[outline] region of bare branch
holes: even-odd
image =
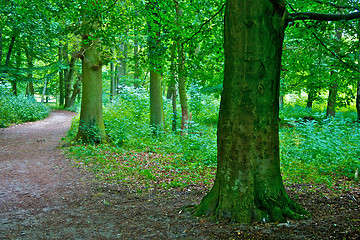
[[[298,12],[294,13],[290,13],[287,20],[289,22],[300,20],[308,20],[327,21],[339,21],[344,20],[348,21],[350,20],[359,19],[360,17],[360,12],[354,12],[347,14],[326,14],[310,12]]]

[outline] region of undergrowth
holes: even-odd
[[[170,128],[172,119],[172,109],[170,100],[164,99],[165,127],[161,135],[154,136],[149,126],[149,95],[144,89],[138,89],[123,87],[119,95],[104,108],[104,120],[108,134],[112,141],[113,145],[74,145],[66,149],[68,154],[75,159],[78,164],[91,170],[100,178],[118,182],[127,183],[140,188],[164,188],[185,187],[190,185],[201,186],[209,188],[214,179],[216,167],[216,129],[219,100],[206,95],[192,93],[189,98],[192,117],[187,133],[181,137],[179,130],[173,133]],[[338,112],[336,118],[326,119],[322,110],[311,110],[298,106],[286,106],[281,113],[282,124],[280,134],[281,167],[284,179],[287,184],[305,183],[314,183],[331,185],[335,180],[341,178],[354,179],[356,170],[360,167],[359,157],[360,151],[358,140],[360,136],[359,127],[355,120],[355,113],[350,111]],[[76,133],[78,120],[75,120],[67,137],[68,141],[73,138]],[[177,120],[180,125],[180,115]]]
[[[35,101],[35,99],[27,97],[23,95],[15,96],[11,94],[1,87],[0,88],[0,128],[4,128],[9,126],[12,124],[17,124],[32,121],[36,121],[44,118],[48,116],[50,109],[43,104]]]

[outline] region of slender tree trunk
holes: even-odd
[[[80,76],[78,77],[77,77],[73,85],[73,89],[72,94],[69,101],[69,106],[73,106],[77,97],[81,92],[81,76]]]
[[[289,198],[284,188],[280,171],[279,146],[279,93],[282,47],[285,26],[283,20],[286,5],[284,1],[250,0],[228,0],[225,12],[224,46],[225,56],[225,64],[223,90],[220,108],[217,136],[218,142],[217,169],[215,183],[210,191],[195,209],[195,216],[203,216],[243,223],[249,223],[253,220],[274,221],[285,222],[287,218],[302,218],[306,212]]]
[[[181,135],[184,135],[186,130],[188,126],[189,117],[188,108],[188,104],[186,90],[185,64],[185,60],[184,47],[179,41],[178,39],[177,45],[178,53],[178,67],[179,89],[179,94],[181,106],[182,115],[181,126]],[[182,11],[179,7],[178,1],[174,0],[175,4],[177,19],[177,24],[179,28],[179,29],[183,30],[183,27],[180,21],[180,20],[182,16]]]
[[[178,53],[179,63],[178,67],[179,87],[179,93],[181,108],[182,115],[181,126],[181,135],[185,134],[188,127],[189,116],[188,111],[188,104],[186,90],[186,81],[184,69],[185,61],[185,57],[184,53],[183,48],[179,42],[178,45]]]
[[[42,93],[41,103],[44,103],[45,96],[46,94],[47,84],[47,80],[45,79],[44,85]]]
[[[64,104],[65,97],[64,94],[64,71],[61,66],[61,68],[59,70],[59,106],[65,105]],[[59,62],[62,66],[63,62],[63,49],[62,44],[60,39],[59,42],[59,49],[58,54]]]
[[[18,31],[16,30],[14,30],[11,39],[8,50],[5,62],[5,68],[8,67],[8,66],[10,62],[11,54],[15,44],[16,39],[18,35]]]
[[[360,123],[360,81],[357,81],[357,90],[356,101],[356,105],[358,122]]]
[[[105,131],[105,126],[103,121],[102,104],[102,67],[101,56],[99,50],[100,46],[99,39],[93,39],[94,37],[86,33],[82,35],[83,40],[82,44],[82,97],[79,127],[76,139],[80,139],[85,142],[89,142],[96,143],[109,141],[107,134]],[[88,27],[91,25],[94,29],[95,31],[98,24],[96,21],[91,23],[91,24],[87,20],[84,24]]]
[[[27,48],[25,49],[25,53],[27,61],[28,71],[29,71],[27,76],[29,80],[28,79],[27,88],[27,96],[31,96],[34,97],[34,88],[32,79],[33,77],[33,72],[32,74],[33,68],[34,66],[32,57],[29,52]]]
[[[329,88],[329,93],[327,105],[326,117],[332,116],[330,117],[335,117],[336,107],[336,101],[337,97],[338,85],[337,76],[335,76],[335,71],[332,71],[331,74],[330,79],[332,79],[332,81]],[[341,29],[335,29],[336,40],[339,42],[341,41],[342,33]],[[339,48],[335,51],[339,52]]]
[[[326,117],[332,116],[330,117],[335,117],[336,101],[337,95],[337,91],[338,85],[337,80],[334,80],[331,84],[329,88],[329,93],[328,97],[327,106]],[[330,74],[333,75],[333,73]]]
[[[70,100],[73,89],[72,91],[73,85],[73,78],[75,71],[75,64],[78,57],[78,53],[73,53],[71,56],[69,64],[69,69],[67,72],[65,80],[65,106],[63,107],[68,108],[72,106],[72,105]]]
[[[167,97],[167,99],[171,99],[172,101],[173,118],[172,119],[172,131],[176,131],[177,127],[177,106],[176,102],[177,98],[176,89],[176,62],[175,57],[176,47],[175,40],[174,43],[171,47],[171,66],[170,64],[171,79],[168,86]]]
[[[126,69],[127,53],[127,46],[125,43],[121,45],[120,48],[122,52],[123,57],[121,58],[120,59],[120,76],[121,78],[126,76]]]
[[[2,64],[3,50],[3,39],[2,34],[3,26],[0,26],[0,67]]]
[[[163,113],[162,84],[161,67],[159,51],[160,52],[159,46],[160,44],[160,25],[158,21],[157,7],[157,1],[149,0],[148,7],[151,13],[150,21],[148,23],[150,35],[148,41],[149,47],[150,85],[150,124],[155,134],[159,133],[162,130],[164,118]]]
[[[134,75],[135,83],[135,87],[139,87],[140,85],[140,80],[139,82],[140,76],[139,59],[139,55],[138,51],[139,51],[138,41],[136,40],[134,40]]]
[[[12,89],[12,93],[16,96],[18,95],[17,86],[17,82],[19,79],[19,74],[14,74],[15,78],[15,79],[11,81]],[[19,71],[21,66],[21,52],[20,47],[16,55],[16,65],[17,71]]]
[[[285,96],[281,95],[279,97],[279,108],[282,109],[284,108],[284,97]]]
[[[316,95],[316,91],[312,88],[310,88],[308,95],[307,103],[306,107],[310,109],[312,109],[313,103],[313,102],[315,99]]]
[[[111,73],[110,82],[111,80],[110,85],[110,100],[112,101],[114,99],[115,95],[115,71],[114,64],[112,61],[110,64],[110,75]]]

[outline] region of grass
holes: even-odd
[[[74,145],[66,149],[68,155],[74,158],[77,164],[94,172],[98,178],[129,184],[137,187],[149,189],[156,188],[179,188],[191,185],[209,188],[213,182],[216,169],[216,126],[219,101],[208,96],[191,96],[197,100],[190,104],[192,112],[196,112],[190,125],[189,134],[183,137],[177,132],[173,132],[169,129],[157,137],[153,136],[148,126],[148,101],[148,95],[143,89],[123,88],[123,91],[113,103],[107,105],[104,110],[104,120],[108,133],[114,144],[110,145]],[[333,119],[325,119],[324,112],[320,110],[311,111],[301,106],[286,106],[281,113],[283,123],[280,132],[281,167],[285,184],[307,183],[324,184],[330,186],[339,179],[354,180],[356,170],[360,168],[359,127],[355,120],[355,112],[343,110]],[[167,125],[171,125],[171,103],[165,100],[165,111]],[[67,138],[69,142],[75,134],[78,124],[75,120]],[[310,121],[303,118],[311,116]]]

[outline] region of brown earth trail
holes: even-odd
[[[64,156],[57,147],[61,138],[70,126],[71,120],[74,114],[66,111],[55,111],[47,118],[41,121],[23,124],[0,130],[0,239],[25,239],[29,240],[48,239],[238,239],[360,239],[360,197],[359,188],[334,195],[325,188],[315,188],[301,184],[288,187],[289,195],[295,198],[313,214],[313,219],[301,221],[292,221],[280,224],[254,224],[249,227],[223,223],[214,223],[180,214],[178,209],[185,205],[198,202],[204,195],[203,189],[190,188],[151,191],[140,193],[120,185],[95,180],[93,175],[75,167]]]

